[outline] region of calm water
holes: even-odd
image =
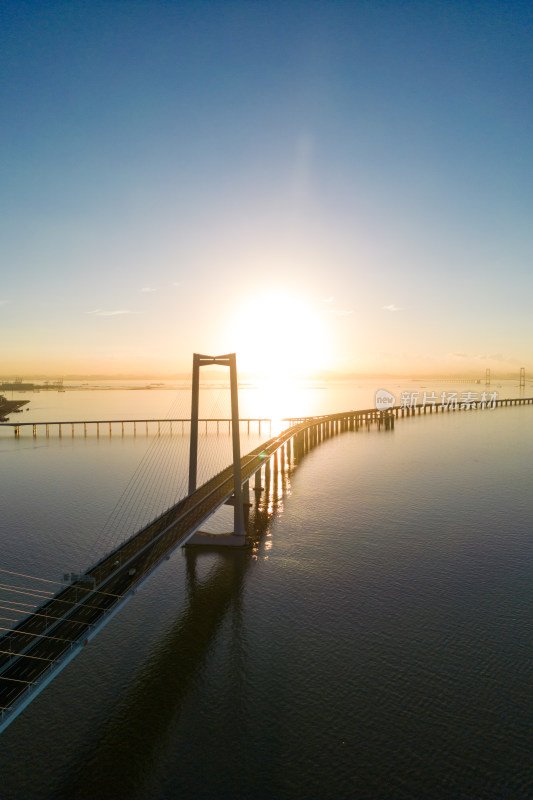
[[[533,701],[531,692],[533,535],[532,407],[400,419],[393,432],[362,431],[342,434],[309,453],[287,479],[283,495],[261,504],[251,520],[257,545],[249,552],[189,555],[177,552],[101,634],[0,737],[1,798],[15,798],[505,798],[533,798]],[[14,437],[0,434],[2,514],[0,521],[1,567],[56,579],[64,570],[83,568],[98,549],[121,536],[129,514],[126,508],[115,525],[104,527],[136,469],[149,487],[142,499],[135,487],[135,513],[148,515],[169,503],[183,482],[187,453],[186,436],[152,444],[152,436]],[[121,418],[166,415],[170,405],[187,416],[188,393],[155,390],[31,395],[31,409],[19,419]],[[286,414],[317,413],[370,405],[374,389],[411,390],[411,386],[357,384],[297,389]],[[227,458],[229,437],[210,435],[201,443],[205,474]],[[275,401],[250,390],[241,392],[241,415],[264,415]],[[226,416],[225,395],[213,390],[203,409],[207,416]],[[212,530],[227,530],[232,520],[227,510],[210,524]],[[159,461],[170,476],[161,487],[151,466]],[[498,390],[503,397],[518,391],[511,384]],[[255,446],[258,436],[250,435],[242,449]],[[280,400],[272,414],[282,415]]]

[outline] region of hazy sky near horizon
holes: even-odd
[[[236,350],[241,370],[292,371],[484,373],[486,366],[504,373],[533,368],[531,349],[533,162],[533,6],[528,2],[380,2],[173,2],[169,0],[0,2],[2,149],[0,322],[4,344],[0,374],[136,373],[165,374],[189,370],[193,351],[215,354]]]

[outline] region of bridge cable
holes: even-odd
[[[49,614],[45,614],[37,612],[38,611],[32,612],[23,611],[16,609],[12,609],[8,607],[4,606],[0,606],[0,609],[5,610],[11,611],[12,613],[16,613],[23,614],[22,618],[17,621],[22,622],[29,616],[34,617],[42,617],[46,619],[63,621],[67,621],[70,623],[81,625],[85,625],[88,623],[75,620],[70,617],[59,617]],[[84,608],[89,608],[89,606],[83,605]],[[97,607],[91,607],[94,608],[99,608]],[[15,633],[14,629],[12,629]]]
[[[146,475],[151,469],[158,456],[161,443],[165,437],[155,434],[146,452],[142,458],[110,515],[93,547],[93,552],[96,546],[100,548],[105,537],[108,541],[108,546],[115,543],[118,537],[126,531],[130,532],[132,526],[130,522],[134,514],[137,518],[137,524],[139,519],[139,493],[142,489],[142,483],[146,481]],[[183,392],[178,392],[167,416],[169,420],[174,416],[175,407],[183,401]],[[178,434],[177,438],[171,437],[178,445],[183,442],[183,437]]]
[[[16,633],[26,636],[30,636],[35,637],[41,639],[51,639],[59,641],[67,642],[71,644],[76,640],[66,639],[60,637],[56,637],[44,634],[37,634],[26,631],[16,631]],[[5,628],[0,626],[0,630],[4,630],[13,633],[13,629],[9,628]]]
[[[9,651],[0,650],[0,653],[18,657],[30,658],[36,660],[41,660],[49,662],[52,662],[56,659],[52,659],[43,657],[33,656],[21,653],[16,653]]]

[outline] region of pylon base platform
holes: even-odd
[[[228,533],[218,534],[198,531],[188,541],[185,546],[218,547],[247,547],[248,545],[245,536],[236,535],[232,532]]]

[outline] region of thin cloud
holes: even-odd
[[[142,312],[133,311],[128,309],[108,310],[98,309],[94,310],[86,313],[93,315],[100,316],[107,316],[126,315],[137,314]]]
[[[177,281],[173,282],[172,285],[173,287],[177,287],[181,286],[181,282]]]
[[[0,300],[0,306],[3,306],[9,303],[9,301],[7,300]]]
[[[327,298],[325,298],[323,302],[328,303],[332,302],[334,298],[335,297],[331,296]]]
[[[498,361],[513,364],[519,363],[519,359],[515,357],[508,356],[502,353],[494,353],[492,354],[479,354],[475,357],[483,361]]]
[[[146,293],[155,292],[156,290],[155,288],[149,287],[143,287],[141,290],[141,292]]]
[[[400,310],[402,309],[394,304],[390,304],[388,305],[382,306],[382,309],[391,312],[395,312]]]
[[[326,312],[340,316],[344,316],[349,315],[353,313],[353,310],[335,309],[327,309]]]

